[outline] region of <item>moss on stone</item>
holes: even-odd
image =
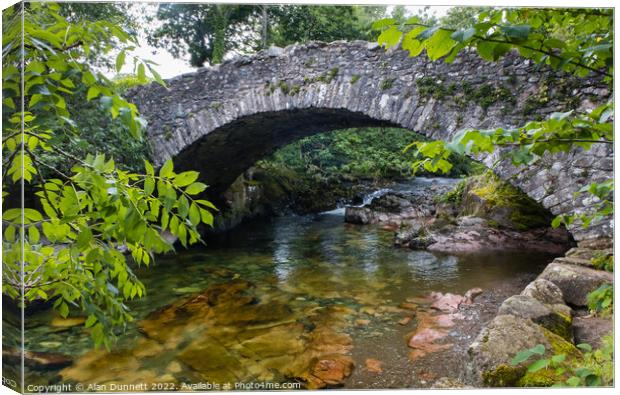
[[[355,84],[360,78],[360,77],[361,76],[356,74],[352,76],[350,82],[351,84]]]
[[[548,340],[554,355],[564,354],[568,357],[581,357],[581,352],[573,344],[560,336],[545,328],[542,328],[546,339]]]
[[[572,323],[572,318],[563,314],[554,311],[554,315],[550,317],[541,323],[542,326],[557,335],[568,341],[572,341],[572,331],[571,327]]]
[[[502,181],[490,171],[480,176],[476,176],[469,179],[466,194],[473,194],[484,201],[485,210],[490,211],[497,208],[505,208],[510,209],[509,219],[512,227],[518,230],[525,230],[547,226],[550,224],[551,218],[550,214],[536,202],[515,187],[508,183]]]
[[[328,75],[329,81],[327,82],[331,82],[337,75],[339,71],[339,68],[337,67],[333,67],[333,68],[329,70]]]
[[[460,108],[465,108],[469,102],[474,103],[486,110],[492,105],[499,102],[514,104],[516,103],[516,99],[512,92],[511,88],[488,83],[484,83],[476,88],[472,86],[469,82],[444,84],[439,82],[433,77],[424,77],[415,81],[421,98],[434,98],[440,100],[447,98],[453,98],[455,105]]]
[[[291,87],[289,93],[290,96],[294,96],[300,93],[301,87],[298,85],[294,85],[292,86]]]
[[[555,369],[541,369],[535,372],[528,372],[516,382],[516,385],[520,387],[549,387],[563,380],[562,376],[556,373]]]
[[[166,141],[170,141],[171,140],[173,136],[172,134],[172,130],[169,126],[165,126],[164,128],[164,132],[163,136]]]
[[[439,196],[437,200],[442,203],[449,203],[458,206],[461,204],[465,190],[465,185],[466,187],[467,182],[466,180],[462,180],[451,190],[442,195]]]
[[[288,84],[284,81],[279,81],[277,86],[284,94],[288,94],[290,92],[290,88]]]
[[[514,386],[517,382],[524,374],[527,369],[523,366],[510,366],[506,364],[502,364],[493,370],[484,372],[482,376],[484,386],[500,387]]]
[[[386,79],[385,79],[381,82],[380,87],[381,90],[388,90],[392,88],[396,79],[397,78],[388,78]]]

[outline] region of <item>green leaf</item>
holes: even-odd
[[[179,174],[175,177],[174,182],[177,187],[183,187],[195,182],[199,175],[199,173],[195,171],[188,171]]]
[[[90,86],[87,92],[87,100],[89,100],[89,101],[97,97],[101,92],[98,86],[94,85]]]
[[[474,36],[476,32],[475,28],[471,27],[471,28],[459,30],[455,31],[450,37],[454,40],[462,43],[467,41]]]
[[[581,380],[577,377],[573,376],[566,380],[566,384],[573,387],[579,386],[581,384]]]
[[[16,227],[11,225],[9,225],[8,227],[7,225],[5,232],[4,231],[4,236],[5,240],[11,243],[15,241],[16,239]]]
[[[388,48],[392,47],[397,45],[403,33],[396,28],[397,27],[392,26],[381,33],[378,38],[378,43]]]
[[[58,308],[59,314],[60,314],[62,318],[66,318],[68,316],[69,312],[69,308],[67,304],[63,302],[62,302]]]
[[[403,50],[409,51],[409,56],[412,57],[418,56],[422,51],[424,47],[423,43],[415,38],[419,34],[414,31],[416,30],[411,30],[413,31],[408,32],[404,37],[401,45]]]
[[[40,238],[40,234],[36,226],[30,226],[28,229],[28,240],[31,244],[35,244],[39,242]]]
[[[575,373],[578,377],[583,378],[584,378],[589,375],[593,373],[592,372],[589,368],[582,367],[580,368],[575,369]]]
[[[530,350],[525,350],[517,353],[513,359],[510,361],[511,365],[517,365],[529,359],[533,354]]]
[[[31,221],[36,222],[41,221],[43,220],[43,216],[36,210],[28,208],[23,209],[25,218]]]
[[[372,29],[375,30],[379,30],[386,27],[394,25],[396,22],[396,20],[392,18],[385,18],[374,22],[372,25]]]
[[[591,374],[585,377],[585,382],[586,386],[591,387],[597,387],[602,385],[602,381],[601,377],[595,374]]]
[[[116,68],[117,74],[121,70],[125,62],[126,54],[125,50],[121,50],[117,56],[116,61]]]
[[[488,41],[479,41],[476,45],[476,47],[477,51],[481,58],[482,58],[488,61],[494,61],[495,59],[494,55],[494,51],[496,44],[496,43]]]
[[[195,195],[200,193],[204,191],[207,187],[207,185],[203,183],[197,182],[188,186],[185,190],[186,193],[190,195]]]
[[[457,43],[452,39],[450,38],[451,32],[447,30],[437,30],[429,39],[425,41],[425,48],[426,48],[428,57],[432,60],[436,60],[448,54],[453,47]]]
[[[201,220],[200,212],[198,206],[194,203],[192,203],[189,209],[189,219],[191,223],[195,226],[199,224]]]
[[[89,315],[85,323],[85,327],[88,328],[92,327],[97,321],[97,319],[95,315]]]
[[[537,344],[536,346],[531,349],[531,352],[535,354],[542,355],[545,353],[545,346],[542,344]]]
[[[417,25],[423,22],[422,21],[419,16],[411,16],[413,17],[409,17],[404,23],[406,25]]]
[[[585,352],[590,352],[592,351],[592,347],[590,344],[584,343],[580,343],[575,346]]]
[[[528,37],[532,29],[530,25],[510,25],[506,26],[502,26],[500,29],[502,33],[511,39],[518,40],[527,40]]]
[[[533,363],[529,366],[527,370],[531,373],[536,372],[540,370],[549,366],[549,360],[547,359],[542,359]]]
[[[166,87],[166,83],[165,82],[162,78],[160,74],[155,70],[155,68],[149,66],[149,69],[153,77],[157,83],[164,87]]]
[[[144,182],[144,191],[145,195],[151,195],[155,188],[155,182],[153,178],[149,177],[147,177]]]
[[[566,355],[564,354],[561,354],[557,355],[553,355],[551,358],[551,362],[554,364],[558,364],[562,362],[566,359]]]
[[[144,162],[145,167],[147,175],[151,175],[151,176],[155,174],[154,169],[150,162],[149,161],[145,159]]]
[[[206,200],[195,200],[195,202],[204,206],[211,208],[215,210],[217,210],[216,206],[211,202]]]
[[[142,81],[146,80],[145,67],[146,66],[142,63],[139,63],[137,71],[138,69],[137,75],[139,80]]]
[[[160,177],[167,178],[171,177],[173,174],[173,164],[172,159],[168,159],[161,168],[159,172]]]

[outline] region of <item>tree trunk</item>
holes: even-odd
[[[227,16],[225,14],[224,10],[221,9],[221,5],[217,5],[216,10],[213,21],[214,25],[214,38],[212,55],[211,64],[218,64],[222,62],[226,49],[225,41],[226,39]]]
[[[268,20],[267,5],[263,5],[262,8],[262,47],[263,49],[267,48],[268,38]]]

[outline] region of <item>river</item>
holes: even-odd
[[[152,267],[138,271],[149,293],[145,298],[129,303],[137,319],[120,338],[112,354],[103,350],[91,351],[89,334],[82,326],[62,327],[49,325],[52,313],[40,313],[27,318],[26,347],[30,350],[67,354],[75,358],[74,364],[61,373],[63,379],[75,382],[84,381],[132,383],[139,379],[174,383],[175,387],[158,389],[177,389],[180,382],[213,381],[292,381],[291,372],[303,371],[304,356],[316,358],[320,350],[351,355],[356,368],[344,383],[345,388],[399,388],[426,385],[423,370],[441,370],[460,359],[450,357],[450,352],[464,355],[463,350],[446,351],[443,360],[412,361],[405,337],[415,328],[416,320],[404,325],[398,324],[404,313],[397,307],[409,299],[428,295],[431,291],[461,293],[477,286],[485,290],[480,300],[490,304],[479,308],[468,332],[450,333],[464,345],[472,340],[481,321],[495,310],[505,288],[507,293],[540,272],[551,256],[539,253],[500,253],[457,256],[394,248],[393,232],[374,225],[354,225],[343,222],[343,208],[318,214],[301,216],[289,215],[247,222],[228,232],[209,239],[207,244],[158,258]],[[225,286],[242,284],[239,292],[213,306],[191,312],[189,317],[178,318],[179,306],[204,290],[218,284]],[[60,380],[59,370],[29,370],[29,381],[43,384]],[[413,192],[421,183],[454,182],[444,179],[419,179],[394,186],[390,190]],[[364,368],[368,358],[381,361],[381,373]],[[325,339],[317,343],[318,330]],[[238,303],[241,294],[248,302]],[[140,323],[147,316],[150,323]]]

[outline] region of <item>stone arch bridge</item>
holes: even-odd
[[[357,42],[311,43],[280,48],[273,47],[250,57],[239,57],[212,68],[202,68],[167,81],[167,88],[153,84],[133,90],[130,95],[149,124],[147,134],[153,148],[155,162],[159,164],[174,157],[175,167],[199,170],[211,194],[223,192],[236,178],[257,161],[276,149],[305,136],[336,129],[379,125],[403,127],[421,133],[432,139],[448,140],[458,130],[471,127],[484,128],[521,126],[526,120],[542,118],[553,112],[574,108],[586,109],[606,100],[611,95],[605,84],[598,79],[579,79],[555,73],[512,54],[497,62],[486,62],[473,53],[464,51],[451,65],[442,61],[432,62],[423,56],[411,58],[402,50],[386,51],[375,43]],[[594,149],[550,156],[528,169],[517,169],[504,161],[494,169],[501,178],[508,180],[555,214],[583,210],[592,202],[582,197],[575,199],[572,194],[585,184],[613,176],[613,148],[600,143]],[[611,221],[586,231],[576,228],[571,231],[577,240],[611,235]],[[487,166],[497,161],[498,156],[480,158]]]

